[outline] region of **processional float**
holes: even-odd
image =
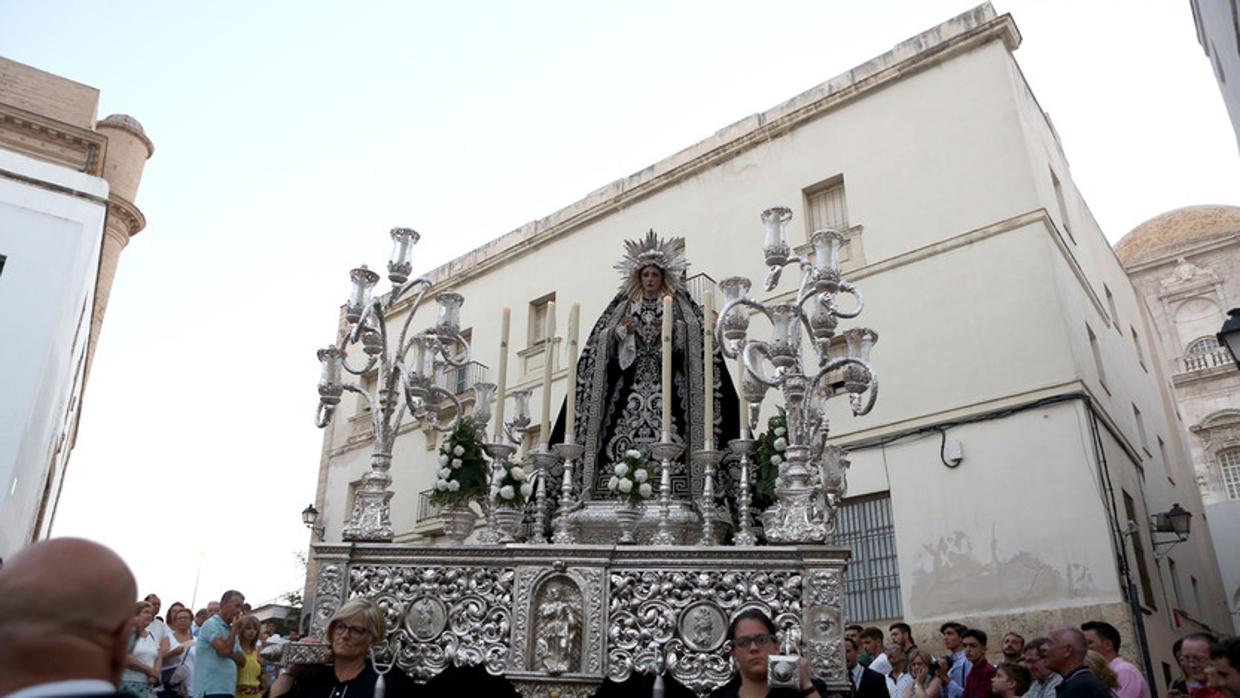
[[[719,450],[711,427],[695,439],[675,434],[669,417],[670,349],[664,344],[662,438],[624,454],[608,484],[614,500],[595,499],[579,470],[586,449],[575,441],[574,418],[599,406],[576,405],[577,307],[570,320],[568,423],[562,443],[551,444],[546,395],[552,371],[553,319],[548,321],[540,443],[520,461],[515,456],[531,424],[528,390],[505,392],[508,312],[504,312],[498,386],[477,382],[471,413],[444,383],[445,372],[467,365],[471,351],[460,330],[461,295],[448,290],[434,295],[438,313],[433,325],[411,334],[411,322],[433,285],[428,278],[411,278],[414,230],[394,228],[388,294],[373,294],[379,275],[363,266],[351,272],[352,286],[338,343],[317,352],[321,363],[317,425],[327,426],[345,391],[359,394],[369,406],[374,441],[370,460],[339,543],[314,543],[311,630],[321,638],[328,620],[346,599],[364,595],[384,609],[389,630],[375,657],[425,682],[451,666],[479,666],[504,677],[525,696],[590,696],[605,679],[622,682],[637,674],[669,675],[703,696],[732,677],[725,632],[733,616],[749,607],[764,610],[834,692],[847,692],[841,608],[848,549],[829,545],[849,463],[843,450],[829,444],[828,400],[846,395],[854,416],[870,412],[879,386],[868,356],[878,334],[863,327],[836,333],[839,320],[856,318],[864,307],[860,292],[840,274],[839,251],[847,239],[834,229],[814,232],[803,254],[795,254],[786,237],[791,211],[780,206],[763,211],[766,301],[755,299],[748,278],[727,277],[718,284],[724,303],[712,327],[713,298],[707,290],[704,371],[715,371],[714,348],[739,368],[740,432]],[[452,436],[439,456],[435,486],[443,506],[446,544],[396,544],[390,522],[392,446],[405,419]],[[752,500],[756,430],[763,401],[772,390],[782,401],[787,431],[771,505],[756,513]],[[629,264],[662,256],[665,270],[681,274],[672,245],[652,234],[629,245]],[[474,443],[488,456],[476,512],[457,492],[480,484],[456,475],[475,454]],[[324,646],[300,643],[287,647],[285,661],[311,660]],[[795,291],[776,293],[783,271],[790,266],[802,272]],[[749,324],[758,315],[770,322],[769,340],[751,338]],[[688,497],[673,495],[672,474],[690,472]],[[671,296],[665,298],[662,341],[671,342]],[[716,485],[725,468],[737,487],[726,497]],[[812,361],[806,364],[802,337],[809,336]],[[463,421],[475,442],[459,437]],[[504,419],[509,396],[515,413]],[[717,383],[707,374],[706,391]]]

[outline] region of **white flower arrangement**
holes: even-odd
[[[773,445],[776,451],[782,452],[787,450],[788,443],[786,437],[780,436],[774,440]]]
[[[651,478],[650,464],[640,452],[632,448],[625,452],[624,460],[613,467],[614,474],[608,481],[608,490],[616,494],[618,499],[625,500],[633,504],[639,504],[653,497],[654,493],[652,485],[648,482]]]
[[[533,494],[534,484],[520,461],[501,461],[491,480],[490,492],[494,506],[509,508],[523,508]]]

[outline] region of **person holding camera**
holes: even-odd
[[[827,691],[824,683],[810,677],[808,659],[799,658],[799,674],[796,687],[770,686],[768,678],[769,656],[780,654],[780,646],[775,624],[765,613],[757,609],[748,609],[740,613],[732,620],[728,633],[732,659],[739,670],[738,675],[726,684],[710,694],[712,698],[792,698],[799,696],[820,696],[825,698]],[[886,698],[885,694],[874,698]]]

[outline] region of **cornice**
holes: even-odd
[[[109,217],[114,216],[124,226],[130,238],[146,227],[146,220],[144,215],[134,204],[114,194],[109,196]]]
[[[0,103],[0,141],[5,147],[29,156],[69,167],[77,171],[96,176],[102,176],[107,140],[105,135],[42,116],[9,104]],[[10,133],[16,135],[16,140],[5,136]]]

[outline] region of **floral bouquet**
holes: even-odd
[[[631,449],[626,451],[623,460],[614,466],[614,474],[608,482],[608,488],[619,500],[635,505],[639,505],[653,497],[654,493],[651,481],[653,474],[648,461],[639,450]]]
[[[777,477],[787,468],[784,453],[787,448],[787,419],[785,410],[780,406],[777,414],[769,419],[767,432],[758,438],[756,449],[756,458],[758,469],[754,492],[754,505],[758,508],[765,508],[775,503],[777,498],[775,490]]]
[[[533,486],[522,462],[518,459],[510,461],[502,461],[499,468],[494,474],[491,483],[490,494],[494,506],[514,509],[522,509],[533,493]]]
[[[430,498],[431,502],[439,505],[456,504],[481,499],[486,492],[487,478],[487,465],[474,421],[464,417],[439,449],[438,463],[439,467],[434,483],[434,490]]]

